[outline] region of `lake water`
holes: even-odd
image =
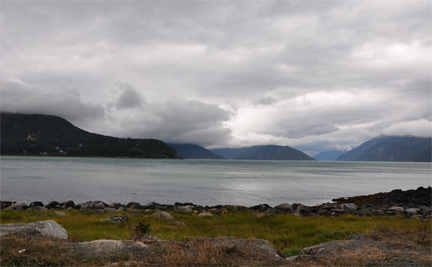
[[[93,200],[100,200],[108,203],[113,202],[127,203],[133,201],[143,204],[153,201],[163,204],[172,204],[176,202],[190,202],[201,205],[229,204],[250,206],[265,203],[273,206],[283,203],[299,203],[310,205],[331,202],[332,198],[366,195],[398,189],[405,190],[431,186],[431,163],[374,162],[328,162],[282,161],[232,160],[169,160],[135,159],[79,158],[33,157],[15,157],[1,156],[1,200],[12,200],[29,204],[34,201],[41,201],[45,204],[53,200],[59,201],[72,200],[77,203]]]

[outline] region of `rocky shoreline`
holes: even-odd
[[[45,205],[39,201],[32,202],[28,205],[25,203],[16,203],[9,201],[0,201],[0,209],[21,211],[26,210],[44,211],[51,210],[78,210],[82,212],[104,213],[139,212],[146,214],[156,210],[163,211],[167,211],[171,210],[180,212],[191,213],[198,213],[198,216],[210,216],[227,214],[233,211],[243,211],[250,210],[253,217],[268,217],[275,214],[290,213],[299,216],[337,216],[346,214],[350,214],[358,216],[388,216],[401,215],[411,219],[421,219],[426,222],[432,222],[431,209],[431,187],[420,187],[415,190],[409,190],[403,191],[399,189],[386,193],[380,193],[372,195],[333,199],[333,202],[314,206],[306,206],[299,203],[290,204],[285,203],[272,207],[266,204],[255,205],[250,207],[231,205],[202,206],[191,203],[181,203],[177,202],[172,205],[151,202],[144,205],[137,202],[131,202],[127,204],[115,203],[105,203],[101,201],[92,201],[76,204],[71,200],[63,202],[52,201]]]

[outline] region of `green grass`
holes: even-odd
[[[168,212],[177,220],[184,222],[189,227],[169,226],[170,221],[161,219],[148,215],[129,216],[129,221],[123,224],[119,224],[102,221],[106,217],[117,215],[119,213],[103,214],[81,213],[77,211],[64,211],[68,216],[59,216],[50,211],[43,212],[27,211],[21,212],[6,210],[0,212],[1,223],[14,223],[31,222],[45,220],[54,220],[66,229],[70,237],[84,241],[109,238],[118,240],[129,239],[135,234],[134,229],[141,222],[151,224],[151,234],[163,239],[180,241],[198,237],[225,237],[266,239],[287,256],[298,254],[302,248],[333,240],[341,240],[351,235],[360,233],[393,232],[407,233],[431,231],[431,223],[423,223],[419,220],[407,220],[402,217],[390,216],[359,217],[348,215],[333,218],[327,217],[299,217],[289,214],[281,214],[266,218],[255,218],[251,216],[250,211],[242,212],[232,212],[226,215],[209,217],[198,217],[194,214],[180,213],[173,211]]]

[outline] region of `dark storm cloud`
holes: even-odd
[[[303,1],[286,1],[88,1],[2,1],[1,17],[2,31],[1,46],[2,110],[47,112],[74,120],[94,131],[133,137],[149,136],[173,142],[197,143],[209,146],[232,146],[270,143],[301,146],[312,152],[332,148],[349,148],[381,133],[425,135],[431,120],[431,1]],[[119,90],[113,85],[117,81],[126,81]],[[21,85],[15,92],[14,83]]]
[[[199,101],[195,101],[179,99],[175,99],[162,103],[148,103],[145,113],[126,114],[120,121],[116,128],[119,129],[115,132],[118,136],[127,137],[154,138],[173,143],[193,143],[205,146],[219,143],[222,140],[227,140],[231,138],[231,130],[224,127],[223,123],[231,118],[229,113],[215,105],[207,104]]]
[[[119,95],[117,102],[113,105],[118,109],[128,109],[140,107],[144,104],[146,103],[144,97],[134,88],[130,85],[126,83],[117,82],[116,85],[119,87],[120,91],[120,97]]]

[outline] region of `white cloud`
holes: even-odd
[[[387,135],[391,135],[404,136],[406,135],[424,137],[431,137],[432,135],[432,122],[425,119],[419,119],[419,120],[404,122],[399,122],[395,123],[388,127],[382,130],[382,134]]]

